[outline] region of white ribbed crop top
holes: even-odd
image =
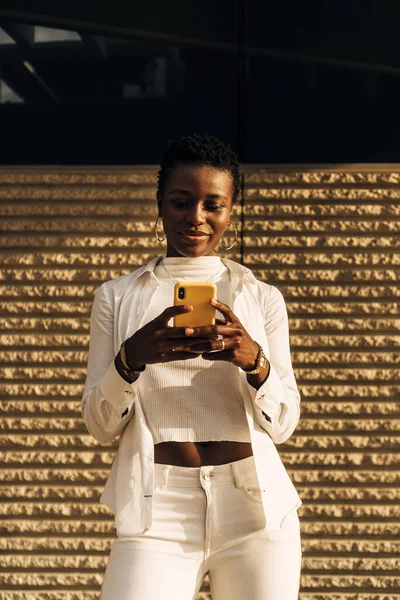
[[[238,367],[227,361],[207,361],[200,356],[193,359],[153,364],[148,364],[138,380],[142,407],[155,444],[166,441],[188,441],[193,442],[216,441],[229,441],[250,442],[250,436],[244,408]],[[166,308],[173,305],[173,292],[175,281],[208,281],[213,280],[217,287],[217,298],[232,307],[230,273],[218,256],[203,256],[198,258],[176,257],[166,257],[156,265],[154,273],[160,284],[153,296],[149,310],[143,325],[152,320]],[[221,314],[217,312],[217,317],[222,318]]]

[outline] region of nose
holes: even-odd
[[[186,221],[191,224],[195,226],[200,225],[206,221],[201,205],[200,206],[200,203],[192,206],[188,211],[186,217]]]

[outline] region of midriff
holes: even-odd
[[[247,458],[253,454],[251,443],[238,442],[232,441],[211,441],[202,443],[184,442],[163,442],[155,445],[154,450],[154,459],[155,463],[176,465],[176,466],[195,467],[224,464]]]

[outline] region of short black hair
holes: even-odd
[[[170,145],[163,155],[158,176],[158,191],[162,196],[164,189],[165,181],[172,171],[176,163],[192,163],[200,165],[209,166],[231,174],[233,182],[233,193],[232,204],[237,201],[240,191],[240,180],[239,163],[237,155],[230,146],[215,136],[207,133],[203,134],[198,134],[194,133],[189,136],[184,136],[177,140],[170,141]]]

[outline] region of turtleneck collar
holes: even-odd
[[[227,267],[223,264],[219,256],[203,256],[195,258],[187,257],[164,257],[157,265],[153,271],[158,279],[165,279],[170,277],[174,279],[184,280],[187,279],[191,280],[196,279],[208,279],[212,277],[221,276],[228,271]]]
[[[166,266],[171,265],[178,265],[198,267],[217,267],[221,264],[221,260],[219,256],[201,256],[199,257],[163,257],[162,261]]]

